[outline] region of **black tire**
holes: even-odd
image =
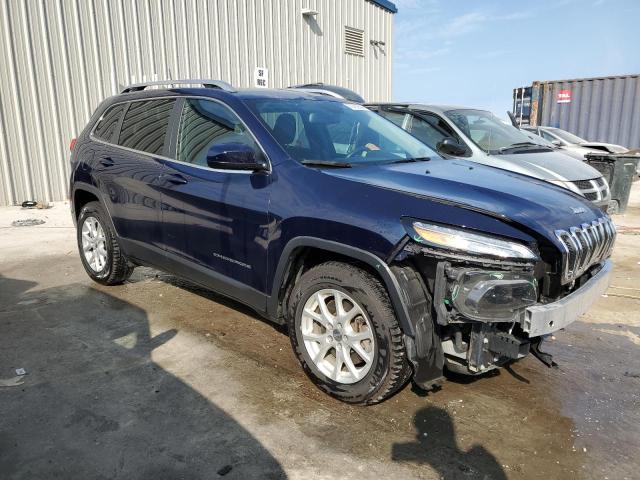
[[[104,285],[114,285],[121,284],[129,278],[134,268],[128,261],[121,250],[117,238],[109,220],[108,214],[99,202],[89,202],[81,209],[77,223],[77,241],[80,257],[84,268],[88,275],[95,281]],[[107,258],[104,266],[98,272],[88,263],[83,251],[82,240],[82,229],[85,222],[90,217],[94,218],[100,223],[105,235],[105,247],[107,254]]]
[[[405,385],[411,374],[411,369],[407,358],[401,330],[385,288],[378,279],[366,271],[353,265],[334,261],[318,265],[304,273],[293,287],[288,305],[287,321],[293,349],[307,375],[324,392],[344,402],[355,404],[373,404],[383,401]],[[334,289],[345,293],[358,303],[368,317],[373,327],[374,344],[372,364],[367,374],[357,382],[348,384],[338,382],[321,372],[311,358],[301,338],[301,328],[302,314],[305,304],[312,295],[323,289]]]

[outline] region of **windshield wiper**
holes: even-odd
[[[301,163],[308,166],[320,166],[324,167],[343,168],[349,168],[352,166],[350,163],[327,160],[317,160],[305,159],[301,161]]]
[[[389,162],[391,164],[410,163],[417,162],[430,161],[432,157],[417,157],[413,158],[401,159]]]
[[[550,149],[550,148],[544,145],[539,144],[532,142],[530,142],[526,141],[528,142],[523,142],[515,143],[509,146],[503,147],[501,147],[497,152],[502,153],[506,151],[521,148],[529,148],[533,147],[541,149]]]

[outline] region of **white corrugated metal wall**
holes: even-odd
[[[223,79],[239,87],[252,87],[255,66],[268,68],[269,87],[283,87],[304,82],[319,81],[353,88],[371,102],[391,99],[391,63],[393,14],[375,3],[364,0],[0,0],[0,205],[13,204],[29,199],[60,200],[67,197],[69,140],[77,135],[101,100],[118,92],[120,86],[145,80],[176,78],[208,78]],[[344,54],[344,26],[364,29],[364,57]],[[317,16],[302,16],[302,7],[317,11]],[[385,46],[373,46],[371,40],[383,41]]]

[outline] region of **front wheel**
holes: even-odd
[[[356,404],[374,404],[386,399],[405,384],[411,373],[402,339],[402,334],[386,291],[377,278],[364,270],[349,264],[338,262],[327,262],[305,272],[294,286],[289,304],[289,330],[293,348],[305,372],[318,387],[330,395],[343,401]]]
[[[133,268],[129,263],[122,252],[116,235],[110,225],[106,212],[99,202],[88,202],[80,212],[77,224],[77,241],[81,260],[86,272],[94,281],[106,285],[113,285],[122,283],[131,275]]]

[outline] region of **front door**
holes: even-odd
[[[221,282],[226,293],[252,304],[266,291],[268,234],[270,221],[268,209],[271,178],[269,173],[208,168],[207,155],[212,146],[241,143],[253,148],[257,157],[264,154],[238,116],[227,106],[213,100],[186,98],[180,107],[177,134],[172,154],[176,161],[166,161],[162,185],[163,246],[169,252],[181,257],[198,269],[206,269],[216,281]]]

